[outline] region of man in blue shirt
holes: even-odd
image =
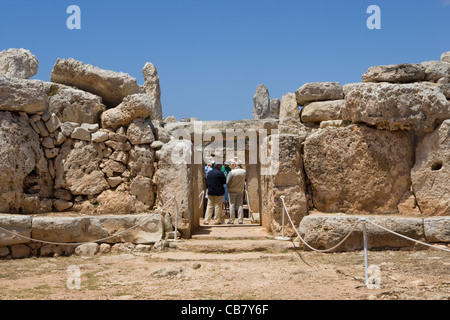
[[[224,174],[221,170],[222,166],[221,164],[215,164],[212,169],[207,175],[206,181],[206,185],[208,193],[208,203],[204,223],[205,225],[209,225],[213,211],[215,209],[215,220],[214,224],[224,224],[223,209],[223,197],[225,192],[224,185],[226,183],[226,179]]]

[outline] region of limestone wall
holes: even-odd
[[[293,93],[289,93],[282,97],[279,116],[279,127],[282,139],[280,154],[284,154],[280,172],[274,177],[264,177],[263,196],[264,200],[263,215],[273,231],[278,234],[281,229],[280,196],[285,195],[289,213],[298,219],[313,212],[375,215],[430,216],[450,216],[450,193],[449,189],[450,167],[450,132],[448,128],[450,124],[450,65],[447,54],[442,54],[442,61],[430,61],[419,64],[407,64],[371,67],[362,77],[362,83],[342,85],[336,82],[306,83]],[[297,169],[304,171],[305,184],[300,177],[294,187],[301,189],[294,191],[288,189]],[[287,154],[301,154],[301,161],[296,161]],[[288,145],[284,144],[289,140],[293,141]],[[295,234],[288,227],[288,233]],[[262,95],[258,89],[256,95]]]
[[[154,208],[155,194],[153,179],[155,160],[155,149],[160,148],[160,122],[162,115],[158,92],[160,86],[155,68],[148,62],[143,71],[146,81],[145,87],[138,86],[136,80],[127,74],[103,70],[72,59],[56,61],[51,77],[52,82],[24,79],[24,75],[30,76],[36,73],[37,69],[37,59],[28,51],[11,49],[0,54],[2,65],[0,75],[0,153],[1,160],[0,212],[29,214],[68,211],[86,214],[125,214],[147,212]],[[14,70],[10,66],[12,61],[16,61]]]

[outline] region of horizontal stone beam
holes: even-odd
[[[232,133],[232,132],[239,133],[239,132],[248,133],[254,130],[258,134],[259,130],[263,129],[267,130],[267,135],[270,135],[272,130],[278,129],[279,120],[269,119],[262,120],[250,120],[228,121],[199,121],[199,126],[201,123],[201,130],[202,138],[205,133],[213,134],[214,133],[220,133],[222,136],[225,142],[227,138],[227,130]],[[194,140],[195,127],[193,122],[173,122],[165,124],[164,128],[170,136],[177,136],[178,134],[183,135],[190,136],[191,140]],[[235,138],[231,133],[228,138]]]
[[[417,218],[401,217],[375,216],[364,216],[368,221],[366,224],[368,239],[368,249],[385,249],[416,248],[420,249],[425,247],[410,240],[398,236],[380,228],[370,223],[371,222],[412,239],[428,243],[450,243],[450,217]],[[338,244],[347,235],[362,216],[327,214],[315,214],[304,217],[300,224],[300,233],[303,239],[312,247],[316,249],[323,250],[329,249]],[[362,224],[359,224],[345,242],[335,249],[335,252],[363,250],[363,242],[363,231]]]
[[[20,244],[29,242],[29,240],[19,236],[13,235],[11,232],[18,234],[27,237],[31,237],[31,232],[32,220],[30,216],[18,215],[5,215],[1,214],[0,217],[0,227],[9,231],[9,232],[0,229],[0,245],[2,246]]]
[[[37,240],[60,243],[75,243],[97,241],[103,238],[105,243],[116,243],[131,242],[137,244],[147,244],[154,243],[162,239],[164,235],[164,226],[162,217],[158,214],[151,214],[149,215],[121,215],[99,216],[61,217],[34,217],[18,215],[0,215],[0,227],[18,234]],[[0,229],[0,246],[4,246],[30,242],[30,241]],[[129,230],[122,234],[113,238],[105,239],[126,230]]]

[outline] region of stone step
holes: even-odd
[[[201,253],[215,253],[219,254],[230,253],[260,252],[271,253],[285,253],[294,250],[298,247],[298,243],[294,244],[290,241],[281,241],[272,239],[258,240],[240,239],[242,240],[208,240],[191,239],[189,240],[184,240],[177,242],[170,242],[170,249],[175,249],[175,251],[170,250],[168,253],[172,256],[181,258],[183,255],[178,252]]]
[[[243,224],[238,224],[236,219],[233,225],[228,224],[226,223],[230,220],[226,219],[224,224],[220,225],[203,225],[203,220],[200,221],[200,225],[194,232],[191,239],[204,240],[212,240],[225,239],[229,240],[236,239],[234,240],[245,239],[257,239],[261,240],[268,239],[273,239],[273,237],[267,230],[267,229],[258,224],[252,222],[251,219],[244,219]]]

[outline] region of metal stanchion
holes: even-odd
[[[169,238],[168,241],[179,242],[183,241],[182,240],[177,238],[178,230],[178,220],[179,210],[178,203],[175,196],[173,196],[173,197],[175,201],[175,224],[174,239],[170,240]]]
[[[285,204],[284,202],[285,196],[281,196],[280,198],[281,198],[283,204],[282,215],[282,236],[280,237],[275,237],[276,240],[288,241],[292,239],[290,237],[285,237]]]
[[[363,232],[364,250],[364,256],[365,274],[365,285],[368,286],[369,286],[368,275],[368,258],[367,239],[367,238],[366,219],[367,218],[361,218],[360,220],[362,224]]]

